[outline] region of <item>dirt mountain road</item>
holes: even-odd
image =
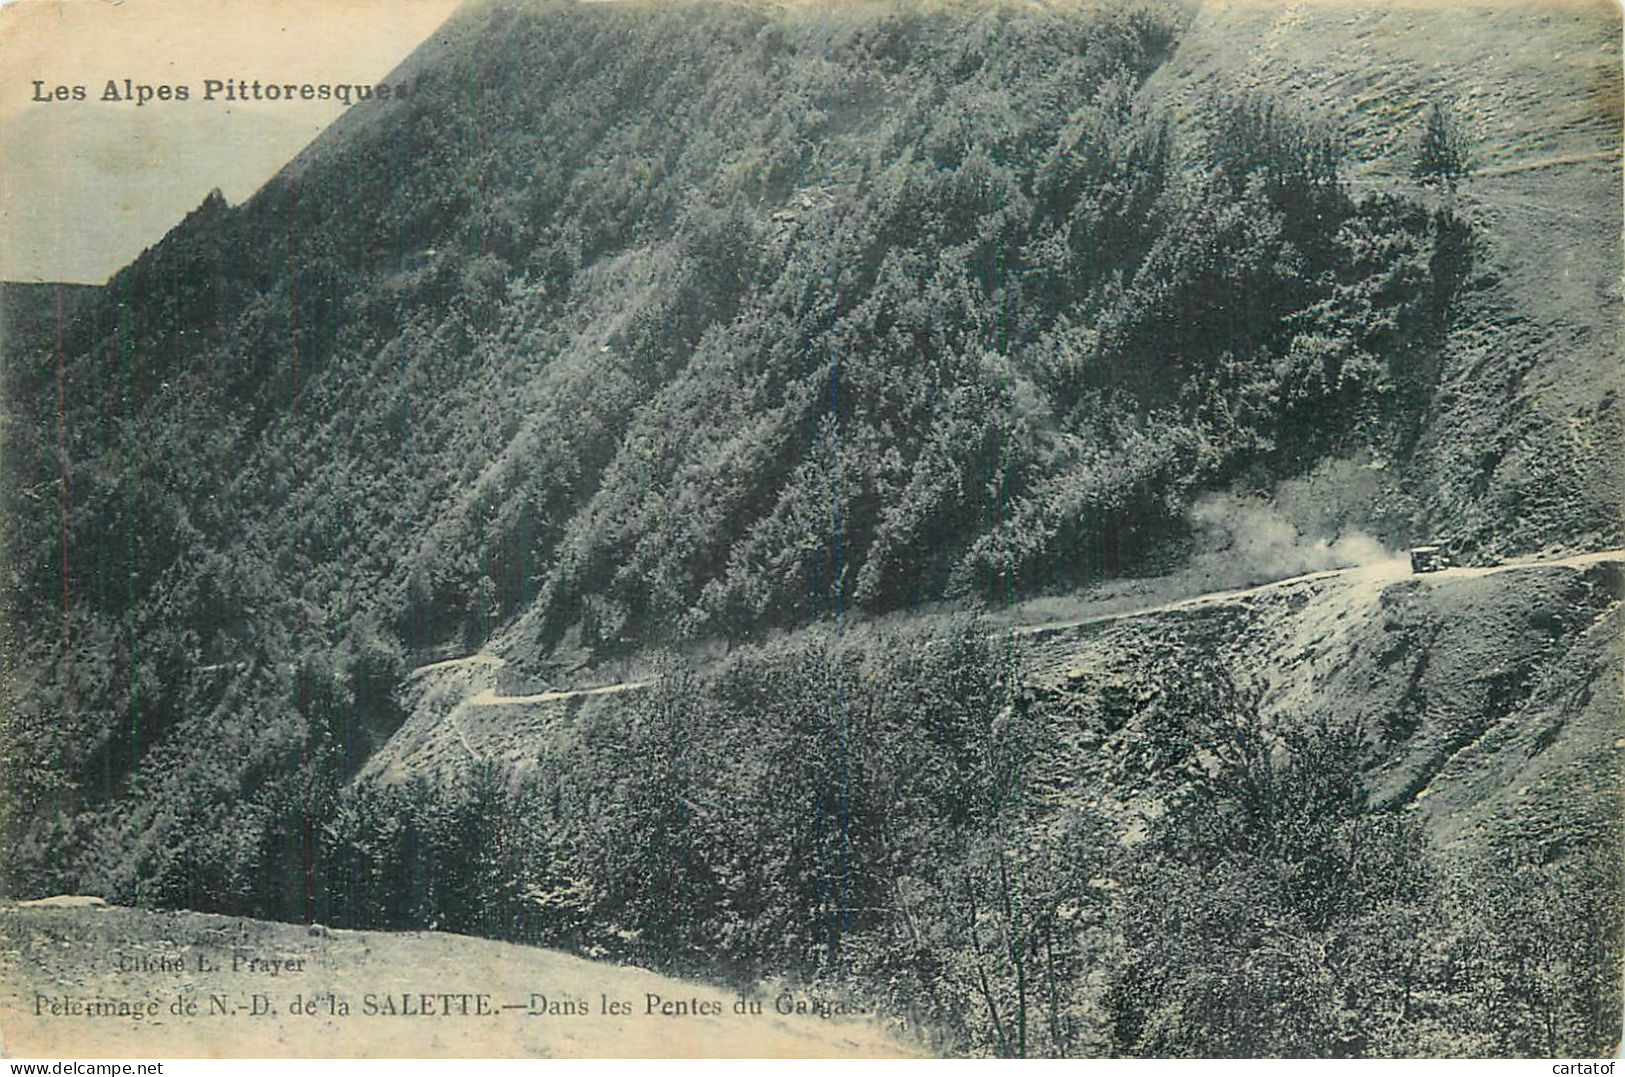
[[[1357,583],[1362,591],[1381,588],[1405,578],[1439,582],[1545,567],[1576,567],[1611,560],[1625,560],[1625,548],[1554,558],[1522,558],[1488,566],[1462,566],[1421,574],[1413,574],[1407,558],[1397,557],[1364,565],[1306,573],[1253,586],[1205,593],[1176,600],[1078,618],[1017,626],[1006,630],[1015,635],[1039,635],[1086,626],[1220,604],[1291,587],[1305,582],[1345,578]]]
[[[1093,625],[1200,608],[1236,601],[1317,580],[1346,579],[1354,583],[1359,594],[1366,594],[1413,576],[1407,557],[1398,556],[1369,564],[1305,573],[1248,587],[1226,589],[1138,607],[1078,617],[1002,627],[989,634],[989,638],[1037,637]],[[1441,582],[1544,567],[1580,567],[1609,560],[1625,560],[1625,549],[1614,549],[1545,559],[1537,556],[1508,560],[1495,565],[1454,567],[1413,577],[1419,580]],[[635,680],[588,687],[552,690],[524,695],[502,695],[487,686],[464,700],[468,705],[485,707],[534,705],[560,702],[582,697],[606,695],[646,688],[649,681]],[[496,669],[506,664],[502,658],[481,653],[420,666],[408,675],[414,679],[435,670],[475,666]],[[458,734],[471,754],[478,755],[459,729]]]

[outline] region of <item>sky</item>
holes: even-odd
[[[373,83],[383,78],[442,24],[460,0],[0,0],[0,280],[101,283],[161,237],[218,186],[233,205],[246,199],[345,109],[333,101],[228,102],[202,100],[205,79],[239,79],[281,83]],[[154,98],[142,104],[124,99],[125,82],[152,87]],[[160,85],[189,87],[187,101],[156,97]],[[104,100],[111,79],[119,100]],[[57,86],[66,87],[67,100],[54,99]]]

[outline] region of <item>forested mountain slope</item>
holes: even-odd
[[[1618,403],[1625,370],[1621,363],[1620,15],[1615,7],[1582,2],[1553,4],[1386,5],[1209,3],[1201,6],[1175,57],[1153,79],[1154,88],[1188,110],[1216,86],[1237,87],[1303,103],[1333,117],[1347,140],[1346,177],[1354,189],[1365,193],[1414,182],[1415,156],[1392,152],[1395,128],[1423,122],[1432,103],[1445,101],[1462,137],[1467,172],[1455,193],[1455,211],[1471,222],[1481,283],[1454,320],[1407,484],[1433,528],[1446,536],[1467,536],[1502,553],[1573,542],[1615,545],[1625,492],[1625,440]]]
[[[18,893],[87,889],[124,901],[397,925],[477,895],[518,856],[576,862],[535,846],[448,868],[381,899],[373,890],[397,840],[480,845],[479,832],[379,836],[393,812],[350,783],[433,690],[411,668],[484,648],[503,657],[514,686],[611,682],[616,663],[668,664],[655,703],[598,700],[595,750],[681,753],[686,722],[739,733],[728,767],[787,776],[759,790],[763,807],[815,800],[818,829],[767,849],[730,846],[659,868],[719,920],[649,921],[639,890],[694,810],[673,767],[633,790],[605,763],[602,788],[532,793],[592,804],[593,894],[579,878],[529,879],[474,930],[595,945],[618,923],[630,955],[688,969],[884,967],[883,950],[843,951],[855,883],[831,873],[847,839],[846,659],[811,635],[938,603],[980,609],[1180,564],[1208,540],[1194,505],[1223,490],[1271,495],[1324,540],[1364,531],[1393,546],[1441,533],[1472,557],[1619,546],[1618,165],[1593,159],[1618,149],[1617,20],[1591,7],[1474,9],[1478,32],[1423,66],[1391,20],[1446,16],[1199,5],[574,5],[481,0],[466,7],[396,73],[413,93],[356,106],[243,206],[212,197],[93,296],[6,285],[3,299],[4,645],[5,888]],[[990,767],[1026,677],[1013,657],[964,644],[964,672],[918,643],[898,649],[906,690],[873,703],[884,775],[916,756],[923,790],[902,818],[962,784],[966,801],[916,838],[990,872],[982,826],[1007,777]],[[654,655],[713,652],[783,632],[784,649],[722,665],[705,715],[684,708],[685,664]],[[1001,1020],[957,995],[931,1005],[980,1049],[1015,1051]],[[485,771],[435,818],[477,827],[503,783]],[[1101,1049],[1105,1033],[1058,1023],[1045,1034],[1056,1050]],[[737,893],[771,893],[778,879],[812,905],[739,909]],[[1383,782],[1394,744],[1377,740],[1358,763]],[[768,721],[777,700],[806,697],[787,731]],[[1136,1024],[1111,1049],[1156,1050]],[[1563,216],[1561,201],[1614,216]],[[1571,59],[1534,57],[1554,39]]]

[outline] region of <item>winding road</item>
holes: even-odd
[[[1544,567],[1578,567],[1608,561],[1625,560],[1625,547],[1555,558],[1528,557],[1508,560],[1495,565],[1454,567],[1426,574],[1412,574],[1407,557],[1401,556],[1362,565],[1311,572],[1248,587],[1209,592],[1176,600],[1084,617],[1013,626],[990,633],[989,638],[1037,636],[1092,625],[1224,603],[1315,580],[1352,576],[1363,586],[1383,587],[1408,577],[1427,582],[1480,577],[1505,572]],[[465,701],[472,706],[513,706],[552,703],[580,697],[614,694],[648,687],[649,681],[629,681],[610,684],[514,696],[500,695],[487,686]],[[412,680],[432,671],[466,667],[503,668],[506,664],[502,658],[483,652],[420,666],[408,675]],[[457,734],[471,754],[478,755],[457,727]]]

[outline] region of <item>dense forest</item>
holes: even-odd
[[[743,982],[771,974],[839,984],[871,1006],[912,1014],[949,1049],[999,1054],[1558,1052],[1616,1037],[1607,968],[1620,940],[1573,934],[1518,966],[1535,986],[1500,978],[1502,950],[1533,945],[1515,909],[1607,927],[1585,871],[1523,861],[1472,886],[1450,883],[1402,817],[1366,809],[1363,733],[1319,725],[1267,749],[1246,686],[1169,671],[1166,736],[1136,740],[1170,805],[1143,842],[1119,842],[1120,820],[1048,807],[1029,770],[1051,750],[1016,665],[972,623],[863,648],[841,642],[845,623],[936,603],[968,612],[1165,566],[1190,551],[1192,502],[1215,489],[1262,490],[1354,453],[1392,463],[1360,523],[1396,543],[1429,533],[1441,503],[1410,463],[1436,399],[1445,338],[1480,279],[1475,228],[1455,205],[1464,154],[1443,103],[1393,132],[1416,182],[1357,192],[1335,121],[1265,93],[1215,87],[1180,116],[1147,87],[1189,24],[1187,8],[1141,1],[1104,7],[473,4],[402,69],[417,93],[355,108],[244,205],[214,196],[94,294],[9,287],[3,376],[4,536],[4,891],[96,891],[113,899],[355,926],[438,927],[557,945]],[[547,746],[521,784],[494,768],[391,786],[350,780],[406,717],[400,688],[415,665],[489,646],[541,681],[659,653],[663,673],[615,715]],[[1459,533],[1464,550],[1499,542],[1489,509]],[[731,652],[704,670],[680,656],[703,646]],[[1592,977],[1588,993],[1555,992],[1553,977]]]
[[[741,651],[710,676],[669,667],[649,694],[552,742],[517,784],[498,767],[477,764],[454,781],[334,790],[314,867],[295,842],[268,860],[300,868],[254,879],[287,891],[250,897],[269,910],[315,892],[323,922],[440,928],[556,946],[749,985],[787,974],[825,996],[926,1029],[939,1051],[1007,1056],[1235,1056],[1558,1055],[1566,1048],[1603,1052],[1619,1037],[1619,853],[1602,839],[1554,859],[1544,843],[1515,835],[1472,863],[1432,852],[1415,814],[1375,808],[1361,783],[1374,755],[1367,729],[1323,717],[1279,730],[1262,717],[1251,691],[1212,666],[1157,663],[1146,669],[1150,705],[1095,715],[1111,787],[1148,781],[1170,807],[1139,840],[1123,841],[1123,821],[1081,795],[1056,762],[1077,751],[1036,695],[1015,682],[1010,655],[970,619],[937,631],[882,636],[859,645],[817,632],[792,648]],[[205,893],[231,893],[230,878],[203,883]]]

